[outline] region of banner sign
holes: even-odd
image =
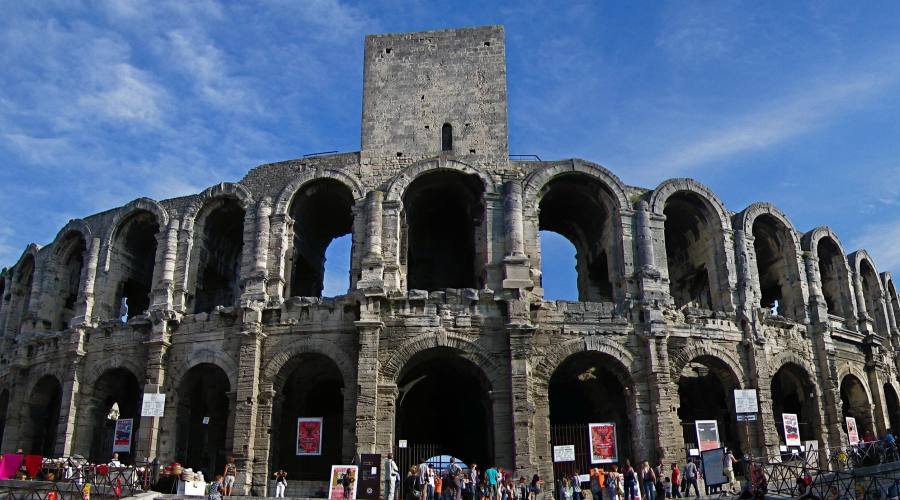
[[[296,451],[296,456],[318,456],[322,454],[322,441],[323,417],[308,418],[310,417],[300,417],[297,422]]]
[[[697,420],[695,423],[696,431],[698,442],[698,446],[701,452],[720,447],[719,434],[716,420]]]
[[[558,446],[554,446],[553,449],[554,462],[571,462],[575,461],[575,445],[560,445]]]
[[[145,393],[143,397],[141,413],[141,417],[163,417],[164,415],[165,401],[166,395],[163,393]]]
[[[797,414],[790,414],[784,413],[782,416],[785,439],[785,444],[788,446],[794,446],[798,447],[803,445],[802,444],[800,437],[798,418]]]
[[[758,413],[758,408],[757,393],[755,389],[743,390],[738,389],[734,390],[735,410],[736,413]]]
[[[589,426],[589,439],[591,454],[591,463],[613,463],[618,462],[618,458],[616,428],[614,423],[591,423]]]
[[[120,452],[129,453],[131,449],[133,425],[133,419],[117,419],[115,427],[112,452],[116,453]]]
[[[333,465],[331,469],[328,500],[352,500],[357,498],[356,494],[358,471],[357,465]]]
[[[701,459],[703,470],[703,477],[707,487],[721,485],[729,482],[724,473],[725,456],[725,448],[716,448],[701,451]]]
[[[847,432],[849,440],[850,445],[857,445],[860,441],[857,425],[856,421],[854,417],[846,417]]]

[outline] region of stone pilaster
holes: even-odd
[[[54,452],[58,456],[71,456],[73,452],[75,429],[77,414],[77,405],[83,361],[85,356],[84,345],[84,327],[79,326],[73,329],[71,336],[67,357],[69,361],[62,385],[62,391],[60,407],[59,423],[57,433],[57,441]]]
[[[262,457],[261,471],[256,469],[255,440],[257,436],[258,412],[260,365],[262,350],[262,344],[265,337],[261,327],[261,309],[244,308],[243,328],[241,332],[239,363],[236,397],[236,406],[234,410],[233,444],[232,453],[238,466],[235,490],[238,495],[248,495],[253,487],[257,495],[265,495],[267,484],[266,457]]]
[[[267,289],[269,301],[275,303],[279,303],[283,301],[287,292],[286,288],[287,278],[292,270],[286,269],[287,253],[292,247],[293,230],[294,220],[287,214],[278,213],[271,216],[270,227],[272,234],[269,244],[270,265],[268,271]]]
[[[97,272],[101,242],[100,238],[92,238],[86,251],[85,259],[81,277],[81,284],[79,292],[79,301],[76,305],[75,313],[70,323],[71,326],[86,325],[90,324],[95,300],[95,283]]]
[[[175,320],[174,312],[153,309],[150,314],[153,321],[153,328],[150,339],[144,343],[147,349],[147,360],[143,393],[157,393],[161,391],[166,379],[166,363],[168,350],[171,345],[170,340],[170,322]],[[141,422],[138,432],[138,437],[135,460],[151,460],[159,455],[159,433],[160,417],[141,417]]]
[[[366,232],[364,244],[364,253],[361,263],[361,278],[357,284],[357,288],[363,290],[370,290],[379,293],[383,292],[384,286],[384,264],[382,246],[382,233],[383,211],[382,206],[384,195],[381,191],[370,191],[367,195],[366,201],[367,221]]]
[[[254,242],[255,246],[252,267],[252,271],[245,281],[244,294],[246,299],[264,303],[267,301],[266,273],[269,247],[270,219],[272,211],[270,198],[264,198],[258,204],[256,216]]]
[[[383,217],[383,223],[382,234],[384,246],[384,287],[386,292],[402,290],[402,277],[400,259],[401,203],[398,201],[387,200],[382,203]]]
[[[154,269],[154,289],[152,295],[151,308],[160,310],[173,309],[174,305],[174,296],[176,260],[178,247],[178,234],[181,222],[173,218],[170,222],[165,231],[157,233],[157,245],[162,248],[161,258]]]
[[[357,376],[357,386],[358,390],[356,404],[356,440],[355,453],[387,453],[390,449],[379,450],[377,446],[378,418],[377,414],[379,394],[378,388],[379,372],[379,361],[378,356],[380,335],[384,325],[381,321],[362,320],[355,322],[358,332],[359,344]]]
[[[537,466],[533,459],[536,457],[535,434],[532,422],[536,408],[530,389],[531,381],[531,342],[535,329],[530,325],[520,325],[508,324],[507,328],[509,339],[511,366],[511,388],[513,447],[513,469],[527,475],[537,473]]]
[[[515,289],[530,288],[534,286],[530,273],[530,261],[525,253],[524,236],[522,185],[518,180],[507,181],[504,187],[504,232],[506,243],[506,254],[503,260],[503,289]]]

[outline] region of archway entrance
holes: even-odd
[[[96,381],[93,391],[93,408],[86,416],[89,420],[89,426],[92,430],[92,437],[89,458],[93,463],[104,463],[108,462],[113,452],[113,440],[115,431],[116,419],[133,419],[132,438],[131,449],[127,452],[119,452],[121,460],[126,463],[132,463],[140,419],[141,388],[134,374],[129,370],[122,368],[116,368],[105,371]]]
[[[807,372],[798,365],[789,363],[782,366],[775,374],[771,382],[772,407],[774,420],[782,444],[786,443],[782,415],[785,413],[796,414],[799,425],[800,438],[802,442],[818,439],[820,435],[818,423],[818,417],[815,399],[815,389]]]
[[[230,385],[226,373],[218,366],[208,363],[203,363],[191,368],[183,377],[178,388],[178,403],[176,427],[176,456],[187,467],[203,471],[205,477],[211,477],[223,470],[228,452],[226,442],[230,410]]]
[[[712,356],[700,356],[687,363],[681,371],[678,381],[678,391],[680,404],[677,412],[681,423],[686,455],[690,449],[699,449],[695,421],[700,420],[716,420],[720,442],[734,451],[735,456],[743,456],[742,448],[747,443],[742,443],[733,412],[733,391],[740,387],[736,376],[731,369],[720,360]]]
[[[342,463],[343,459],[351,459],[342,455],[344,418],[344,381],[338,366],[329,358],[320,354],[303,354],[293,358],[281,370],[274,385],[276,395],[273,405],[273,417],[270,461],[273,470],[284,469],[290,478],[319,481],[328,479],[331,465]],[[298,448],[298,421],[302,418],[322,418],[320,455],[311,454]]]
[[[23,409],[24,413],[23,431],[20,443],[26,452],[48,456],[53,456],[55,446],[60,409],[62,391],[60,382],[53,375],[44,375],[36,384],[27,403]]]
[[[846,431],[846,418],[851,417],[855,418],[861,439],[868,434],[874,435],[874,430],[871,406],[866,389],[860,379],[853,375],[847,375],[841,380],[840,390],[842,409],[842,413],[845,420],[842,423]]]
[[[884,387],[885,400],[887,407],[888,418],[891,430],[895,435],[900,429],[900,400],[892,384],[885,382]]]
[[[576,471],[582,472],[592,466],[588,423],[614,423],[617,453],[620,462],[632,456],[632,431],[628,408],[633,408],[633,394],[630,388],[630,382],[625,375],[626,371],[619,361],[606,354],[593,351],[573,354],[564,360],[551,375],[548,388],[551,446],[575,445],[575,462],[554,463],[554,473],[558,478],[562,474],[570,475]]]
[[[467,464],[477,464],[481,466],[494,462],[494,443],[491,392],[491,385],[479,367],[450,348],[433,348],[416,354],[406,365],[398,378],[398,389],[396,423],[396,439],[406,441],[411,445],[434,445],[437,453],[455,456]],[[430,457],[408,457],[413,460]]]

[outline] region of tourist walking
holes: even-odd
[[[606,472],[605,476],[606,500],[619,500],[623,490],[621,474],[618,472],[618,468],[615,464],[611,466],[610,471]]]
[[[660,500],[666,498],[665,490],[664,477],[662,470],[663,468],[661,462],[657,462],[657,463],[652,469],[654,475],[655,481],[655,486],[656,492],[655,499]]]
[[[677,464],[673,462],[672,467],[671,479],[672,489],[672,498],[681,498],[681,476],[679,468]]]
[[[581,495],[581,489],[580,478],[576,470],[571,477],[571,483],[573,491],[573,500],[581,500],[582,496]]]
[[[448,492],[452,494],[452,500],[461,500],[462,469],[456,462],[456,458],[452,457],[450,459],[450,463],[447,469],[447,484],[443,487],[448,490]]]
[[[602,493],[601,493],[604,483],[604,470],[600,467],[595,467],[590,470],[590,476],[589,485],[591,492],[592,500],[602,500]]]
[[[400,476],[398,467],[396,463],[393,459],[393,455],[390,451],[384,461],[383,468],[385,476],[384,500],[394,500],[395,496],[395,488]]]
[[[428,473],[429,469],[425,459],[421,458],[419,460],[418,468],[420,500],[426,500],[427,496],[428,482]]]
[[[229,496],[232,494],[237,472],[237,467],[233,456],[229,456],[225,465],[223,474],[224,478],[224,496]]]
[[[282,469],[280,469],[272,475],[275,477],[276,483],[276,491],[275,498],[284,498],[287,483],[286,482],[287,473]]]
[[[485,472],[485,477],[487,481],[488,491],[489,491],[488,496],[493,499],[499,500],[499,483],[498,485],[499,474],[498,470],[494,466],[490,466]]]
[[[479,473],[477,464],[473,463],[470,468],[469,475],[469,489],[471,493],[473,500],[480,500],[479,483]]]
[[[639,498],[637,494],[638,483],[637,478],[637,474],[627,458],[626,459],[623,472],[624,492],[624,496],[625,500],[633,500]]]
[[[417,466],[413,465],[408,469],[408,474],[404,480],[404,500],[421,500],[421,485]]]
[[[734,466],[739,460],[735,458],[731,450],[726,448],[725,454],[723,458],[723,466],[724,474],[727,480],[727,484],[725,486],[730,494],[735,494],[739,492],[734,487],[735,481]]]
[[[428,464],[426,475],[426,496],[427,500],[434,500],[434,496],[436,491],[435,473],[433,464]]]
[[[529,500],[540,500],[542,497],[542,491],[544,486],[544,482],[538,474],[534,474],[532,478],[531,482],[529,486]]]
[[[700,495],[699,492],[698,481],[699,471],[692,459],[688,459],[684,467],[682,479],[685,485],[685,496],[689,495],[691,486],[694,487],[695,494],[698,499]]]

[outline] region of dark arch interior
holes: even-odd
[[[449,123],[445,123],[442,127],[441,132],[441,137],[442,145],[441,150],[445,152],[452,151],[453,149],[453,136],[452,127]]]
[[[877,332],[885,336],[889,336],[889,332],[882,313],[878,310],[879,304],[878,298],[881,293],[880,286],[877,274],[868,260],[862,260],[860,267],[861,280],[863,289],[863,293],[867,314],[874,322]]]
[[[665,244],[671,295],[677,307],[692,303],[698,307],[712,310],[714,306],[711,283],[711,279],[716,271],[715,251],[719,234],[717,228],[711,223],[709,210],[701,199],[693,193],[679,192],[669,197],[664,208],[665,219]]]
[[[622,383],[620,376],[612,371],[611,366],[616,366],[620,363],[606,355],[595,352],[582,352],[570,356],[557,367],[549,381],[548,392],[552,443],[559,445],[575,444],[576,466],[580,471],[590,467],[590,447],[588,439],[588,423],[614,423],[616,427],[616,437],[619,461],[632,457],[631,436],[632,432],[628,409],[632,396],[629,389]],[[557,474],[575,472],[571,470],[557,470]]]
[[[861,438],[868,432],[874,434],[874,427],[871,412],[871,408],[867,394],[864,387],[859,379],[852,375],[846,375],[841,382],[840,389],[842,412],[844,419],[851,417],[855,418]]]
[[[782,443],[785,443],[784,428],[782,422],[782,413],[796,414],[798,418],[800,437],[801,441],[816,440],[820,434],[817,425],[816,405],[813,386],[807,373],[801,368],[792,364],[786,364],[777,371],[771,382],[772,406],[773,414],[777,429]]]
[[[194,252],[198,260],[194,304],[194,313],[210,312],[217,306],[231,307],[240,294],[240,269],[243,244],[243,227],[245,212],[236,199],[230,198],[218,198],[207,210],[202,229],[195,237]]]
[[[892,431],[895,435],[900,429],[900,400],[893,386],[885,382],[884,387],[885,400],[887,406],[889,423]]]
[[[290,296],[320,297],[323,291],[327,248],[333,240],[352,232],[354,199],[351,190],[338,181],[331,179],[323,179],[308,184],[294,196],[289,212],[294,221],[293,237],[292,266],[290,288]]]
[[[716,420],[721,443],[735,451],[735,456],[741,456],[743,447],[733,415],[733,390],[739,387],[731,371],[716,358],[709,356],[702,356],[693,360],[683,368],[678,381],[679,407],[677,412],[681,422],[684,441],[688,448],[698,448],[695,420]]]
[[[289,474],[289,478],[301,480],[328,480],[331,464],[347,463],[340,460],[351,458],[342,456],[343,437],[344,383],[340,370],[332,360],[320,354],[304,354],[294,358],[283,368],[281,377],[276,386],[276,397],[273,407],[273,433],[270,441],[274,470],[282,468]],[[297,419],[302,417],[319,417],[323,419],[322,430],[322,453],[318,456],[297,456]]]
[[[817,244],[817,252],[822,291],[827,307],[828,313],[844,317],[848,317],[850,312],[845,306],[845,299],[843,292],[847,286],[847,272],[845,259],[837,244],[831,238],[825,237],[819,240]]]
[[[477,175],[467,175],[450,171],[438,171],[421,175],[409,185],[403,198],[403,204],[407,237],[401,244],[405,243],[407,270],[407,289],[436,290],[447,288],[481,288],[481,280],[476,273],[476,230],[482,223],[483,211],[482,199],[483,185]]]
[[[156,236],[159,231],[159,225],[155,215],[145,211],[139,211],[127,219],[119,229],[113,251],[115,263],[109,268],[120,274],[116,286],[116,299],[111,306],[113,316],[118,316],[123,298],[127,300],[128,318],[143,314],[149,307],[157,243]]]
[[[227,457],[226,440],[229,417],[229,393],[231,389],[226,373],[218,366],[208,363],[202,363],[191,368],[183,377],[178,387],[178,402],[176,428],[176,458],[187,467],[204,472],[204,477],[211,478],[222,471]]]
[[[464,463],[482,466],[493,463],[494,451],[492,408],[490,397],[491,387],[482,370],[475,364],[461,357],[450,348],[433,348],[418,354],[409,361],[398,379],[398,392],[396,422],[396,439],[407,440],[412,446],[425,444],[436,445],[441,454],[451,455],[460,458]],[[459,431],[448,432],[448,427]]]
[[[18,313],[18,328],[21,328],[21,326],[27,316],[29,311],[32,292],[34,272],[34,257],[28,254],[23,260],[19,269],[17,269],[14,289],[18,297],[18,307],[16,308]]]
[[[59,255],[59,271],[57,277],[57,300],[61,302],[57,306],[58,311],[53,321],[53,329],[65,329],[75,312],[75,306],[77,301],[86,245],[84,238],[80,235],[74,235],[66,240]]]
[[[802,313],[797,310],[798,304],[795,295],[795,289],[799,284],[795,277],[789,274],[789,270],[797,266],[794,255],[793,245],[786,226],[774,217],[768,214],[762,214],[755,219],[752,228],[761,295],[761,306],[765,308],[773,308],[777,304],[777,311],[779,315],[795,320],[801,320]]]
[[[570,174],[556,177],[543,188],[539,204],[539,230],[555,232],[567,238],[576,247],[576,267],[578,279],[577,287],[580,301],[600,302],[613,300],[613,289],[610,273],[609,256],[612,252],[615,231],[611,223],[610,195],[607,189],[597,180],[582,174]]]
[[[62,394],[62,389],[59,381],[51,375],[46,375],[37,382],[27,403],[24,426],[24,431],[21,443],[28,447],[25,451],[31,453],[47,456],[53,456],[55,446]]]
[[[0,447],[2,447],[4,434],[7,421],[7,417],[9,400],[9,391],[4,389],[0,395]]]
[[[93,429],[93,436],[89,459],[95,463],[107,463],[112,455],[115,420],[108,418],[110,411],[114,404],[118,404],[119,414],[119,419],[133,418],[132,443],[130,452],[125,453],[119,452],[121,460],[126,463],[132,463],[136,444],[140,419],[141,388],[134,374],[125,368],[116,368],[105,371],[97,380],[92,391],[93,405],[93,411],[86,415],[91,421]]]

